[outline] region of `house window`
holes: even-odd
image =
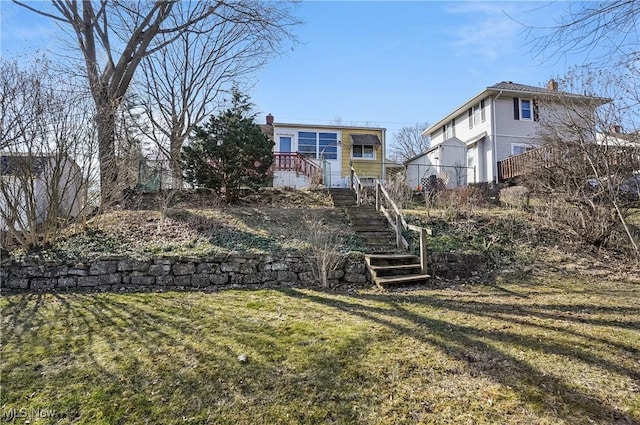
[[[526,120],[530,121],[537,120],[537,115],[536,106],[535,102],[530,99],[514,98],[514,120]]]
[[[454,130],[454,123],[455,122],[451,121],[446,124],[445,125],[443,129],[444,136],[444,140],[447,140],[451,138],[455,135]]]
[[[481,122],[481,109],[480,104],[473,106],[473,125],[475,126],[480,124]]]
[[[352,158],[363,159],[375,159],[375,151],[374,146],[368,145],[352,145]]]
[[[338,144],[337,139],[337,133],[309,132],[302,131],[298,133],[298,152],[311,159],[315,159],[320,158],[329,160],[332,159],[337,159],[337,148]]]
[[[512,149],[512,155],[518,155],[534,149],[534,147],[530,145],[524,144],[518,144],[514,143],[511,145]]]
[[[486,117],[485,112],[485,103],[482,99],[478,104],[473,106],[473,107],[468,109],[469,129],[471,129],[475,126],[479,125],[480,123],[485,121]]]
[[[337,159],[337,133],[319,133],[319,143],[320,159],[333,160]]]
[[[317,133],[313,132],[298,132],[298,152],[302,154],[306,157],[314,160],[317,156]]]
[[[521,120],[532,120],[533,116],[532,115],[532,107],[531,100],[527,99],[521,99],[520,102],[520,109],[521,115],[520,113]]]
[[[281,136],[279,139],[280,144],[279,145],[279,152],[286,153],[290,153],[291,151],[291,139],[293,139],[289,136]]]

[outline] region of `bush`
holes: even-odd
[[[183,147],[182,156],[182,168],[185,172],[185,180],[196,187],[218,190],[224,189],[225,200],[230,203],[236,200],[239,189],[243,187],[256,188],[266,185],[268,181],[268,172],[273,160],[273,142],[261,130],[249,113],[252,106],[244,96],[234,89],[233,106],[217,116],[212,116],[204,126],[195,128],[195,134],[190,143]]]
[[[529,205],[530,195],[529,189],[524,186],[514,186],[501,189],[499,195],[500,201],[510,208],[523,209],[527,209]]]

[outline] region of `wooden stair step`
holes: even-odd
[[[405,265],[381,266],[370,265],[369,268],[373,271],[379,271],[404,270],[419,269],[421,268],[421,264],[407,264]]]
[[[381,237],[391,237],[395,239],[395,235],[391,233],[391,232],[387,230],[371,231],[358,231],[356,230],[359,236],[362,237],[370,237],[374,238]]]
[[[352,224],[352,229],[357,232],[375,232],[380,230],[380,225],[378,224]],[[385,231],[389,232],[389,229]]]
[[[381,217],[356,217],[350,216],[352,217],[348,217],[350,222],[353,224],[363,224],[365,225],[370,224],[383,225],[388,226],[386,219],[385,219]]]
[[[376,277],[374,280],[377,285],[380,286],[388,284],[399,284],[406,283],[423,281],[428,280],[431,276],[427,274],[418,274],[414,275],[389,276],[383,277]]]
[[[365,258],[368,259],[409,259],[413,258],[418,259],[418,257],[414,255],[410,254],[377,254],[373,255],[366,255]]]

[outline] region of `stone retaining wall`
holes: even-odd
[[[0,273],[0,290],[4,293],[86,291],[90,292],[103,291],[120,292],[182,290],[201,290],[210,291],[230,288],[288,286],[297,287],[309,287],[316,286],[308,259],[301,254],[267,255],[238,253],[220,255],[204,258],[180,257],[159,257],[146,260],[137,260],[122,256],[111,256],[90,260],[46,261],[31,257],[22,262],[3,261]],[[430,274],[446,279],[465,278],[477,272],[486,271],[486,262],[482,256],[475,254],[451,253],[435,253],[429,256]],[[342,289],[364,288],[372,285],[362,253],[348,256],[335,271],[331,272],[329,282],[331,288]]]
[[[279,256],[248,254],[222,254],[204,258],[176,257],[159,257],[146,260],[137,260],[127,257],[113,256],[100,258],[90,261],[52,261],[46,262],[33,258],[20,262],[3,262],[0,274],[2,292],[112,291],[116,292],[178,290],[216,290],[226,288],[253,286],[286,286],[307,287],[316,285],[308,259],[300,254],[288,254]],[[362,254],[347,257],[336,271],[331,272],[329,282],[331,287],[363,287],[371,285]]]

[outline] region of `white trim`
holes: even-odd
[[[519,104],[519,120],[522,121],[534,121],[534,109],[533,100],[529,98],[518,98]],[[527,101],[529,104],[529,113],[530,117],[528,118],[524,118],[523,115],[523,101]]]

